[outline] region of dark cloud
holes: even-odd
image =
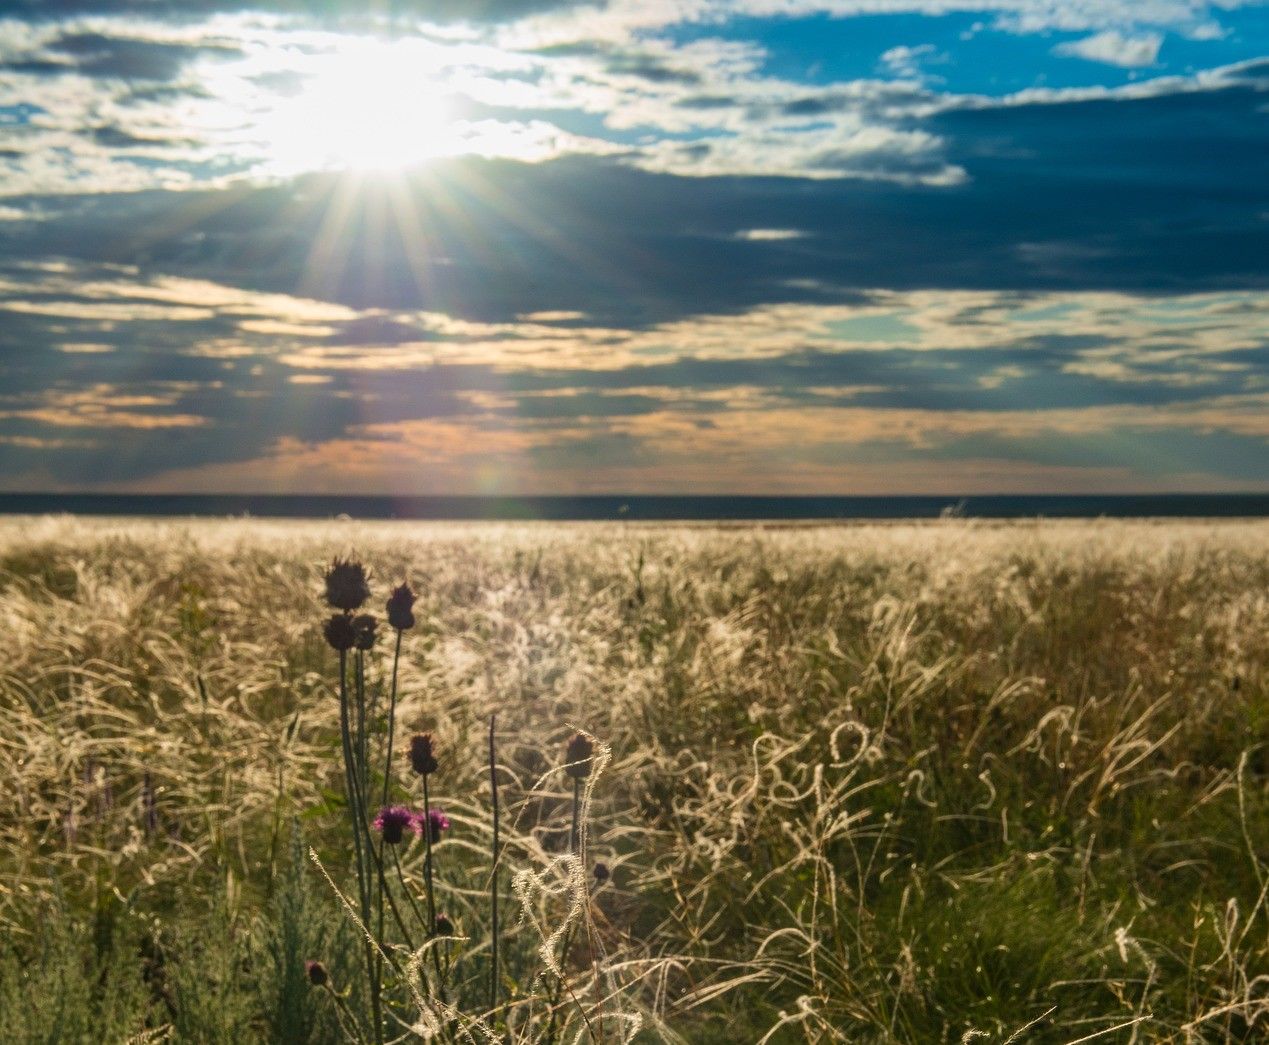
[[[93,32],[63,34],[45,47],[45,57],[16,60],[0,66],[11,71],[50,75],[74,72],[82,75],[144,81],[169,81],[175,79],[189,62],[203,56],[231,57],[240,54],[240,50],[229,45],[211,44],[188,45],[123,36],[111,36]]]
[[[35,20],[52,20],[79,15],[127,15],[183,21],[205,18],[221,12],[256,11],[296,15],[327,21],[352,22],[398,18],[420,18],[443,21],[493,22],[510,20],[553,9],[579,6],[584,0],[5,0],[0,5],[0,16],[20,17]]]
[[[634,76],[653,83],[695,86],[702,82],[702,76],[697,70],[672,62],[665,54],[628,46],[621,46],[605,41],[574,41],[567,43],[549,45],[538,49],[534,52],[543,58],[564,57],[597,58],[602,64],[602,68],[609,74]]]
[[[471,318],[504,319],[539,310],[572,310],[618,325],[645,325],[696,313],[740,311],[762,303],[849,301],[859,288],[1109,289],[1149,293],[1269,285],[1269,163],[1263,93],[1247,85],[1147,99],[960,110],[936,117],[930,127],[946,140],[946,158],[966,169],[968,181],[948,188],[850,180],[737,177],[685,178],[633,169],[608,159],[577,157],[536,165],[467,159],[437,163],[408,180],[409,206],[394,209],[389,194],[319,174],[274,187],[28,200],[63,217],[15,226],[0,246],[0,257],[56,256],[137,264],[145,271],[202,277],[249,288],[315,296],[359,307],[425,308]],[[794,240],[738,240],[738,229],[807,228],[815,234]],[[344,215],[341,238],[326,256],[315,248],[329,231],[336,200]]]

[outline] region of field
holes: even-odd
[[[403,634],[396,729],[434,731],[441,766],[430,787],[454,824],[436,847],[437,897],[462,937],[446,955],[452,1001],[479,1016],[488,966],[491,813],[486,725],[494,713],[504,807],[503,952],[498,1040],[750,1042],[1245,1042],[1269,1040],[1269,532],[1266,522],[973,522],[781,528],[3,519],[0,532],[0,1042],[341,1041],[336,993],[309,986],[303,961],[320,958],[357,1013],[361,939],[321,868],[346,893],[352,866],[343,796],[335,655],[323,639],[322,573],[336,555],[355,555],[371,568],[374,612],[403,577],[419,592],[418,627]],[[571,795],[562,769],[565,742],[579,728],[597,738],[595,773],[586,780],[584,876],[568,856]],[[393,641],[382,634],[365,668],[380,744]],[[439,1040],[487,1040],[495,1021],[442,1025]],[[423,847],[412,841],[403,858],[415,881]]]

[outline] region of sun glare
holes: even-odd
[[[262,143],[279,173],[319,169],[392,171],[455,152],[458,144],[442,87],[429,75],[428,53],[403,41],[355,41],[328,53],[308,56],[297,66],[298,89],[259,121]]]

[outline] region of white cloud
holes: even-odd
[[[740,231],[736,233],[736,238],[748,241],[777,241],[797,239],[807,235],[804,231],[792,229],[753,228]]]
[[[923,77],[922,62],[945,60],[946,56],[941,56],[933,43],[914,46],[902,45],[890,48],[881,55],[881,62],[893,75],[908,79],[919,79]]]
[[[1076,57],[1126,68],[1137,68],[1155,65],[1163,39],[1161,34],[1150,33],[1134,36],[1128,36],[1114,30],[1107,30],[1080,40],[1064,43],[1054,48],[1054,54]]]

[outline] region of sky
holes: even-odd
[[[1269,491],[1269,2],[1261,0],[611,0],[0,0],[0,490],[441,494],[711,493],[808,494]]]

